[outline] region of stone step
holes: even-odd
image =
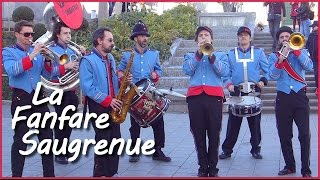
[[[271,93],[267,93],[263,91],[261,95],[261,99],[263,100],[267,100],[270,99],[274,100],[276,96],[276,92]],[[314,92],[308,92],[307,95],[309,99],[318,99],[318,98],[315,94]]]
[[[270,33],[261,34],[257,34],[257,32],[254,37],[254,39],[258,38],[256,39],[267,38],[271,38],[272,37]]]
[[[214,39],[213,42],[214,49],[217,49],[214,47],[230,47],[237,46],[237,39]],[[178,48],[197,48],[197,45],[195,41],[193,40],[191,41],[183,41],[180,43],[180,47]]]
[[[270,99],[266,100],[267,99],[262,99],[263,105],[264,106],[274,106],[275,99],[274,101],[274,99]],[[309,99],[309,105],[312,106],[318,106],[318,100],[316,99]]]
[[[268,31],[267,33],[255,33],[254,39],[255,38],[260,38],[267,37],[271,37],[271,35]]]
[[[273,113],[273,114],[275,113],[275,109],[274,106],[264,106],[266,107],[262,107],[262,113]],[[318,113],[318,106],[310,106],[310,113],[314,114]]]
[[[175,77],[186,76],[183,71],[182,68],[183,58],[181,58],[181,65],[179,66],[171,66],[163,68],[162,67],[163,73],[163,77]]]
[[[272,87],[267,86],[263,88],[263,93],[275,93],[276,92],[276,88],[274,86]],[[307,89],[307,93],[314,93],[316,88],[317,87],[308,87]]]
[[[257,46],[257,44],[271,44],[272,45],[273,44],[273,40],[271,39],[266,39],[256,40],[257,39],[253,40],[254,45]]]
[[[171,57],[168,63],[169,63],[170,66],[174,66],[177,67],[178,66],[182,68],[183,63],[184,61],[184,57],[183,56],[179,57],[176,56],[172,57]]]

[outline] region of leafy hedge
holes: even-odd
[[[150,11],[134,12],[124,13],[102,21],[104,26],[108,26],[112,28],[112,32],[115,40],[115,44],[121,49],[131,48],[135,43],[129,39],[133,28],[136,22],[141,19],[147,26],[150,34],[149,47],[156,49],[160,51],[160,58],[161,62],[165,61],[171,56],[170,51],[170,47],[173,42],[176,38],[182,38],[189,39],[194,36],[194,31],[197,25],[197,13],[196,9],[192,6],[188,5],[179,5],[171,10],[165,11],[162,15],[158,15]],[[116,60],[120,58],[120,53],[115,53]]]

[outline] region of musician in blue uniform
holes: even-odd
[[[72,50],[68,44],[71,39],[71,30],[64,22],[58,22],[54,24],[53,30],[53,34],[51,40],[52,43],[48,48],[59,55],[63,55],[64,54],[68,55],[67,62],[61,67],[63,67],[62,71],[64,72],[60,77],[64,76],[67,73],[72,70],[74,71],[78,71],[79,65],[77,58],[83,54],[80,53],[85,53],[85,50],[81,45],[79,49],[73,49],[77,47],[73,47]],[[73,105],[77,108],[79,103],[79,99],[76,94],[76,90],[74,87],[73,89],[64,91],[62,100],[61,105],[54,105],[55,111],[58,117],[60,117],[65,107],[69,105]],[[59,123],[55,123],[54,132],[55,139],[58,139],[59,141],[57,148],[59,149],[62,147],[63,139],[67,137],[68,143],[72,130],[72,129],[69,125],[69,123],[65,123],[62,129],[59,129]],[[68,164],[68,156],[72,156],[67,151],[67,154],[61,154],[55,156],[55,161],[60,164]],[[55,57],[55,61],[47,60],[45,66],[47,71],[52,71],[51,66],[52,62],[55,66],[59,66],[59,57]],[[58,83],[59,76],[51,76],[46,78],[53,82]],[[71,117],[77,110],[75,111],[69,111],[66,115]]]
[[[184,57],[183,70],[186,75],[190,76],[187,98],[191,132],[194,138],[197,154],[199,167],[198,172],[199,177],[217,177],[219,169],[216,167],[218,162],[218,149],[220,140],[220,136],[222,117],[223,97],[224,97],[222,77],[227,75],[229,71],[229,66],[227,60],[227,55],[224,53],[215,51],[211,52],[206,52],[210,55],[205,54],[202,50],[208,48],[202,48],[204,44],[213,44],[213,32],[208,26],[201,26],[197,28],[195,35],[195,40],[199,49],[194,53],[187,53]],[[208,148],[206,140],[208,137]]]
[[[114,39],[110,28],[100,28],[93,32],[93,48],[91,53],[82,57],[79,70],[80,86],[86,98],[84,109],[86,109],[86,104],[88,104],[89,112],[97,114],[97,117],[103,113],[107,113],[110,115],[112,109],[121,109],[122,103],[121,101],[115,98],[115,96],[118,92],[119,88],[118,83],[118,79],[115,73],[116,65],[114,58],[111,53],[114,46]],[[118,173],[119,155],[117,155],[118,148],[115,148],[113,154],[95,155],[94,162],[93,177],[111,177]],[[108,144],[107,149],[113,138],[121,138],[120,125],[113,122],[110,118],[107,123],[110,123],[109,127],[102,129],[97,128],[94,120],[92,120],[92,124],[95,131],[95,141],[97,142],[101,140],[107,140]]]
[[[153,50],[148,47],[148,38],[150,35],[146,26],[140,19],[134,26],[132,36],[131,34],[130,39],[135,41],[135,48],[134,46],[135,54],[132,66],[131,73],[133,77],[133,83],[135,83],[142,79],[150,79],[153,83],[157,83],[159,80],[159,78],[162,74],[162,70],[160,64],[159,55],[159,51]],[[161,149],[165,147],[165,136],[163,115],[162,114],[150,124],[153,129],[154,136],[155,142],[155,152],[153,155],[153,160],[157,160],[166,162],[170,162],[171,158],[166,156]],[[132,141],[132,147],[135,147],[136,141],[140,134],[140,126],[131,115],[130,117],[131,125],[130,130],[129,128]],[[128,60],[130,59],[131,51],[127,51],[122,54],[121,62],[118,66],[118,70],[117,73],[119,78],[121,79],[126,68]],[[139,161],[139,155],[133,154],[128,161],[135,162]]]
[[[9,85],[12,90],[12,96],[11,113],[13,118],[16,108],[19,106],[31,105],[33,107],[29,110],[21,111],[18,116],[26,116],[27,120],[33,113],[39,113],[44,114],[50,111],[47,104],[35,105],[32,104],[32,99],[34,95],[37,84],[40,80],[40,76],[45,74],[44,67],[44,58],[39,53],[46,50],[43,43],[38,43],[31,47],[34,31],[34,25],[24,20],[15,24],[14,30],[14,34],[16,38],[16,44],[9,47],[3,48],[2,57],[4,68],[8,75],[9,79]],[[27,150],[27,145],[22,140],[23,136],[29,131],[29,127],[27,125],[27,121],[18,121],[14,130],[13,142],[11,152],[11,168],[13,177],[21,177],[23,172],[25,157],[19,153],[20,150],[25,151]],[[46,177],[54,177],[54,170],[53,153],[42,154],[43,176]],[[53,135],[48,123],[46,127],[37,129],[41,132],[38,135],[39,141],[46,139],[53,139]],[[58,75],[59,73],[58,68],[54,68],[53,75]],[[43,94],[41,90],[38,99],[43,99]]]
[[[307,90],[307,86],[305,80],[305,71],[311,71],[313,67],[312,61],[309,57],[309,52],[305,49],[293,50],[288,46],[283,49],[282,53],[276,52],[270,54],[268,59],[270,66],[269,70],[271,79],[276,81],[277,95],[275,103],[275,111],[278,133],[285,163],[285,167],[277,175],[285,175],[297,172],[296,171],[296,165],[292,146],[293,128],[293,120],[297,126],[301,150],[301,174],[305,177],[311,177],[310,162],[310,141],[309,112],[310,114],[309,100],[306,94]],[[283,25],[276,34],[276,37],[278,41],[278,51],[285,44],[287,44],[290,36],[293,32],[291,28]],[[289,51],[289,54],[287,58],[281,54],[285,54]]]
[[[262,88],[267,85],[267,81],[268,65],[267,59],[263,49],[251,46],[251,30],[247,27],[243,26],[238,29],[237,35],[238,37],[238,47],[235,48],[228,51],[229,62],[230,66],[230,71],[227,77],[224,77],[225,84],[231,96],[248,96],[250,91],[253,93],[260,93]],[[222,145],[222,152],[219,156],[220,159],[230,158],[233,151],[234,146],[236,143],[243,118],[238,116],[234,115],[229,106],[229,115],[227,129],[226,133],[226,137]],[[261,141],[261,129],[260,125],[261,117],[261,112],[259,114],[247,117],[247,119],[251,135],[250,142],[252,147],[250,151],[252,155],[255,159],[262,159],[260,152],[261,147],[259,145]],[[251,82],[252,87],[247,91],[242,91],[242,83],[246,83]],[[264,74],[261,78],[260,76],[260,70],[262,70]]]

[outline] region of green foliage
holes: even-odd
[[[13,11],[12,16],[12,18],[14,22],[18,22],[22,20],[31,21],[35,20],[34,19],[34,13],[32,9],[26,6],[21,6],[17,8]]]
[[[5,100],[11,100],[11,93],[12,91],[9,86],[9,78],[6,76],[2,76],[2,99]],[[6,74],[5,70],[4,72],[3,70],[2,74]]]
[[[192,6],[188,5],[179,5],[171,10],[165,12],[161,15],[157,15],[150,10],[144,10],[140,12],[130,12],[117,15],[103,21],[101,25],[111,27],[115,42],[115,45],[121,49],[131,48],[135,43],[129,39],[133,28],[137,21],[141,19],[147,26],[150,34],[149,47],[156,49],[160,51],[160,58],[161,62],[165,61],[171,56],[170,51],[170,47],[173,42],[176,38],[184,38],[189,39],[194,37],[194,32],[197,25],[197,13],[196,9]],[[120,59],[120,53],[114,53],[116,60]]]
[[[15,43],[16,39],[14,35],[14,32],[12,31],[3,31],[2,34],[2,47],[7,47],[5,46],[13,45]]]
[[[81,45],[85,47],[88,50],[92,49],[92,32],[97,29],[98,25],[97,19],[90,22],[86,20],[84,20],[82,25],[78,30],[72,31],[72,41],[73,41],[79,45]]]
[[[45,26],[45,24],[41,23],[37,23],[36,25],[35,23],[34,30],[35,33],[33,39],[36,40],[44,34],[45,34],[47,30]]]
[[[84,17],[81,25],[78,29],[75,30],[84,30],[88,29],[89,25],[88,19],[87,21]]]

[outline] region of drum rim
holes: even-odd
[[[144,94],[140,96],[138,95],[136,95],[137,97],[138,98],[134,97],[132,103],[131,101],[131,105],[133,105],[138,101],[140,100],[142,96],[144,95],[146,91],[150,89],[151,85],[151,81],[149,79],[145,78],[143,79],[142,79],[135,83],[136,87],[139,83],[140,86],[140,82],[142,84],[141,82],[145,82],[144,81],[148,82],[148,86],[144,89],[144,88],[142,89],[143,93]]]

